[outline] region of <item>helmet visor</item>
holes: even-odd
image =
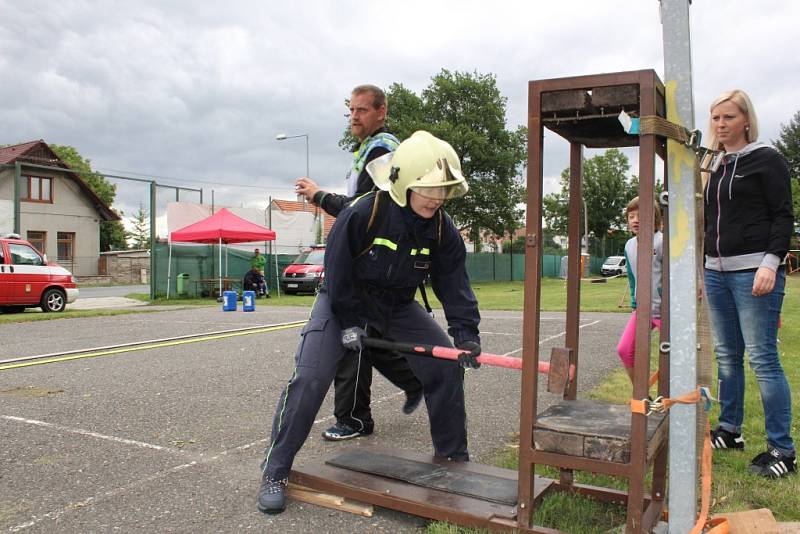
[[[378,188],[385,191],[389,190],[391,185],[390,176],[392,172],[392,167],[391,165],[393,153],[389,152],[374,159],[366,165],[366,169],[369,175],[372,177],[373,181]]]
[[[417,178],[408,188],[424,197],[440,200],[445,200],[462,196],[466,194],[468,190],[468,186],[466,180],[460,170],[450,165],[449,161],[445,158],[440,158],[432,169],[422,176]]]
[[[409,188],[413,192],[427,198],[444,201],[450,199],[460,197],[465,195],[468,189],[466,182],[462,182],[444,186],[421,186],[415,185]]]

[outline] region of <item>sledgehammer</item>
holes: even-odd
[[[395,342],[377,338],[365,337],[361,340],[366,346],[374,348],[424,356],[430,356],[444,359],[455,360],[464,352],[458,349],[440,346]],[[565,349],[553,349],[550,362],[538,362],[538,373],[548,374],[548,391],[555,393],[563,393],[569,381],[574,378],[575,366],[569,364],[569,351]],[[503,355],[482,352],[477,358],[479,363],[487,365],[522,370],[522,358],[516,358]]]

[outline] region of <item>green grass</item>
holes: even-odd
[[[98,309],[76,310],[68,310],[58,313],[43,313],[37,308],[28,309],[24,312],[16,313],[0,313],[0,324],[40,321],[45,321],[63,319],[91,317],[123,315],[134,313],[147,313],[157,310],[150,310],[145,307],[134,309]]]
[[[607,279],[602,283],[581,282],[580,289],[581,295],[582,311],[615,311],[630,312],[627,280],[623,278]],[[521,311],[523,307],[523,281],[513,282],[475,282],[471,284],[482,310],[504,310]],[[565,281],[561,279],[549,278],[544,278],[541,285],[540,306],[541,311],[564,311],[566,307],[566,301],[567,293]],[[442,307],[431,290],[427,291],[432,307]],[[623,307],[619,307],[621,302]]]
[[[582,311],[630,311],[627,280],[623,278],[611,278],[602,283],[581,282]],[[523,307],[523,281],[513,282],[476,282],[471,285],[481,308],[485,310],[502,310],[521,311]],[[544,278],[542,282],[541,297],[541,310],[546,311],[564,311],[566,307],[566,283],[560,279]],[[269,300],[259,299],[256,305],[273,306],[311,306],[314,301],[314,295],[284,295],[278,296],[273,292]],[[187,305],[210,306],[218,305],[216,300],[208,298],[174,298],[166,299],[161,297],[149,302],[153,305],[170,305],[183,306]],[[432,307],[441,309],[441,305],[430,287],[427,294]],[[138,300],[149,301],[149,294],[135,293],[126,296]]]
[[[125,297],[151,303],[151,305],[190,306],[220,306],[222,303],[209,297],[199,298],[173,298],[167,299],[162,296],[150,301],[149,294],[141,293],[131,293]],[[305,306],[309,307],[314,303],[315,295],[284,295],[278,296],[273,293],[269,299],[265,299],[261,298],[257,299],[257,306]]]

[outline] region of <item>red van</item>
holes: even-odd
[[[42,255],[34,246],[16,234],[0,234],[0,312],[17,312],[29,307],[40,307],[45,312],[63,312],[67,304],[74,302],[79,294],[75,277],[67,270],[55,263],[48,262],[46,255]]]
[[[290,294],[304,292],[315,292],[324,279],[324,269],[323,265],[325,250],[325,245],[315,245],[310,248],[302,252],[284,271],[281,277],[281,289],[286,294]]]

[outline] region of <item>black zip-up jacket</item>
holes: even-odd
[[[751,143],[738,152],[726,154],[723,162],[716,171],[711,174],[704,191],[705,206],[704,215],[705,235],[704,239],[705,267],[716,271],[731,271],[756,269],[763,266],[776,270],[787,254],[793,227],[792,201],[790,179],[787,163],[777,151],[762,143]]]
[[[373,325],[392,320],[392,309],[413,302],[418,287],[430,273],[432,289],[443,306],[448,325],[448,331],[458,346],[466,340],[480,343],[478,327],[480,320],[477,300],[470,286],[465,264],[466,250],[463,240],[447,213],[442,217],[441,240],[437,236],[438,215],[428,220],[411,214],[410,207],[401,208],[387,197],[390,207],[383,221],[377,221],[376,244],[366,253],[359,256],[364,249],[368,222],[372,212],[375,193],[370,193],[352,203],[337,219],[329,235],[324,262],[325,272],[324,286],[329,295],[333,311],[339,319],[342,329],[357,326]],[[368,293],[381,317],[375,317],[372,304],[365,302]]]
[[[352,197],[345,195],[320,191],[314,195],[313,201],[327,213],[334,217],[338,217],[340,212],[354,199],[374,189],[374,182],[366,169],[366,165],[373,160],[389,152],[385,147],[377,146],[368,153],[364,167],[358,176],[355,195]],[[374,136],[379,133],[390,133],[384,126],[369,135]]]

